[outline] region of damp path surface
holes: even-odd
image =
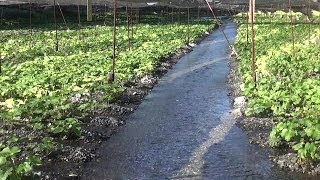
[[[135,112],[128,117],[127,124],[120,128],[118,132],[106,142],[102,144],[98,152],[99,157],[88,164],[83,173],[82,179],[306,179],[302,176],[276,170],[269,160],[267,152],[249,144],[247,137],[240,129],[235,126],[235,116],[231,111],[230,100],[228,96],[227,76],[229,71],[228,65],[230,50],[221,31],[216,30],[199,44],[192,52],[182,57],[172,70],[168,72],[154,88]],[[237,25],[232,22],[225,22],[223,28],[229,39],[233,44],[235,39]]]

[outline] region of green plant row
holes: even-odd
[[[59,31],[59,52],[55,51],[54,31],[45,30],[41,31],[35,31],[31,36],[27,34],[15,33],[16,35],[6,36],[1,39],[0,53],[2,59],[2,71],[0,77],[0,124],[2,128],[0,132],[0,179],[20,177],[31,172],[33,166],[40,164],[42,157],[51,152],[53,148],[57,145],[56,140],[60,138],[81,137],[81,117],[85,116],[87,112],[115,99],[123,90],[123,86],[126,82],[143,76],[153,71],[157,65],[160,58],[168,55],[187,43],[187,25],[154,25],[140,24],[134,27],[134,35],[130,38],[132,42],[132,49],[128,50],[128,38],[125,26],[120,26],[117,30],[117,40],[116,81],[112,84],[107,83],[108,73],[112,71],[112,27],[99,26],[83,28],[80,33],[76,30],[69,30]],[[208,30],[213,28],[212,22],[208,21],[190,25],[190,41],[194,41]],[[31,132],[26,136],[13,133],[17,129],[23,129]],[[13,129],[12,135],[8,136],[3,134]],[[0,34],[10,34],[9,30],[3,30]]]
[[[286,145],[297,151],[301,158],[305,159],[320,160],[320,123],[319,119],[320,105],[320,44],[320,27],[316,24],[308,24],[311,22],[319,20],[319,12],[314,11],[314,17],[308,17],[299,13],[287,13],[278,11],[274,13],[258,13],[255,27],[256,37],[256,65],[257,83],[255,87],[251,77],[251,38],[247,44],[246,38],[247,33],[245,23],[240,26],[236,44],[237,49],[240,55],[240,65],[239,69],[242,75],[242,79],[244,84],[243,93],[248,99],[246,111],[246,115],[263,116],[273,116],[278,120],[270,135],[270,142],[271,146],[275,146]],[[290,17],[293,14],[294,25],[292,27]],[[271,18],[273,23],[269,24]]]

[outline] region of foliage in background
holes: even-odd
[[[242,24],[239,29],[236,45],[240,55],[240,70],[244,85],[243,94],[248,97],[248,103],[246,111],[246,115],[265,116],[273,116],[277,118],[277,123],[270,135],[270,142],[271,146],[287,145],[299,153],[301,158],[306,159],[320,160],[320,90],[320,33],[318,12],[314,11],[312,17],[308,17],[300,13],[292,13],[294,22],[295,47],[293,48],[290,21],[290,13],[278,11],[274,13],[266,13],[258,12],[255,26],[256,36],[256,63],[257,85],[255,89],[251,76],[251,38],[247,44],[246,37],[246,25]],[[245,17],[245,14],[240,14],[239,17]]]

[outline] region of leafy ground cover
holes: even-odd
[[[84,116],[95,109],[104,108],[106,102],[111,102],[117,98],[123,90],[123,86],[128,82],[152,72],[158,64],[158,60],[183,46],[187,43],[187,24],[167,24],[139,24],[134,30],[132,40],[132,49],[128,51],[128,38],[125,25],[118,27],[116,72],[116,81],[112,84],[107,84],[107,77],[112,65],[112,28],[107,26],[90,26],[82,27],[80,34],[77,29],[59,30],[59,51],[55,51],[54,31],[47,27],[35,28],[32,35],[28,35],[27,30],[2,30],[0,51],[2,62],[2,71],[0,77],[0,166],[0,177],[5,179],[8,177],[17,179],[31,172],[34,166],[40,165],[42,158],[50,154],[62,139],[79,139],[82,135],[81,123]],[[208,29],[213,28],[213,23],[208,21],[195,22],[190,25],[190,41],[192,42],[205,33]],[[22,130],[28,133],[16,133]]]
[[[246,23],[240,26],[236,44],[236,47],[239,52],[239,59],[240,63],[239,70],[242,76],[243,85],[242,90],[247,99],[246,115],[251,116],[265,117],[272,116],[276,120],[276,124],[271,132],[269,142],[271,146],[278,147],[288,147],[299,154],[300,158],[307,161],[311,160],[316,161],[320,161],[320,123],[319,119],[320,101],[320,73],[319,75],[320,53],[319,51],[320,45],[319,12],[313,10],[313,16],[309,17],[300,13],[289,13],[278,11],[273,13],[257,13],[255,29],[256,33],[256,65],[257,83],[255,88],[251,75],[251,38],[247,44]],[[293,49],[292,36],[292,28],[294,31],[294,36],[295,44]],[[290,26],[290,16],[293,15],[293,26]],[[246,16],[240,14],[238,18]]]

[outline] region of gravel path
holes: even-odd
[[[238,113],[231,110],[227,81],[229,56],[230,52],[228,45],[221,32],[217,29],[191,52],[182,58],[174,68],[165,75],[159,83],[145,99],[136,111],[128,117],[126,125],[120,128],[118,132],[106,142],[102,144],[98,154],[100,157],[88,164],[83,174],[82,179],[302,179],[298,175],[276,170],[269,159],[267,151],[250,144],[246,135],[235,124]],[[236,35],[236,24],[231,22],[224,23],[224,30],[232,43]]]

